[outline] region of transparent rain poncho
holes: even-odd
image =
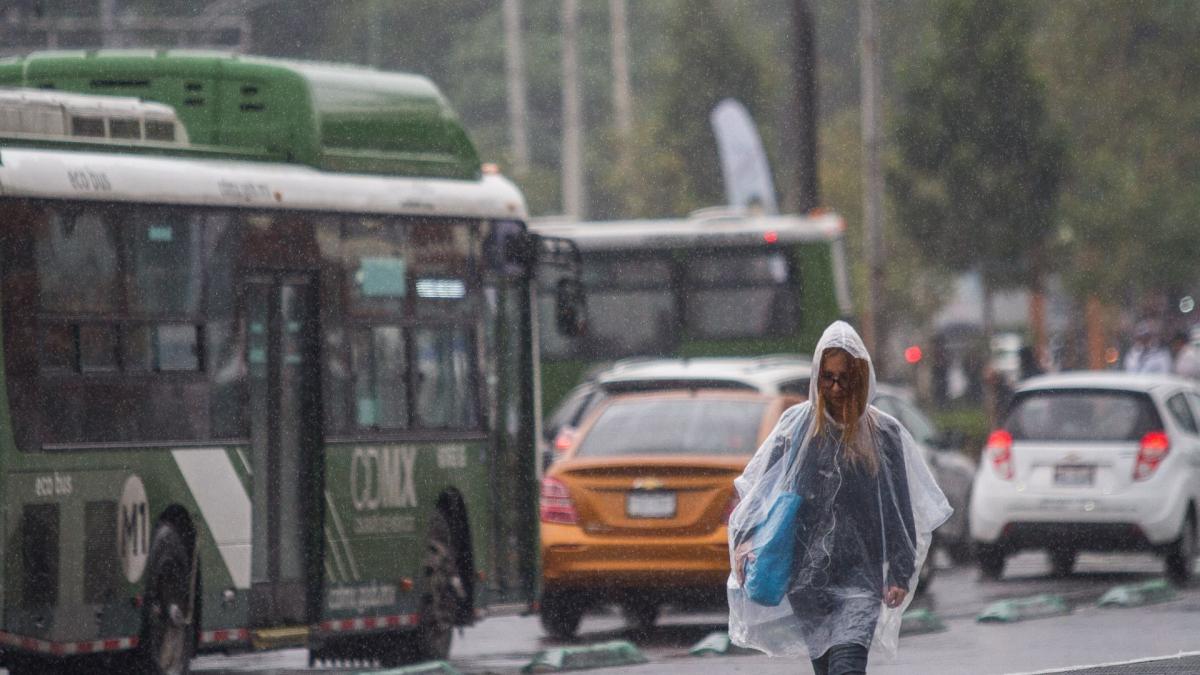
[[[819,371],[825,350],[837,347],[869,364],[869,399],[875,394],[875,373],[864,343],[851,326],[839,320],[826,329],[815,350],[809,400],[786,411],[735,483],[740,500],[729,518],[731,567],[739,545],[751,540],[778,496],[788,490],[803,496],[794,527],[795,549],[787,590],[779,606],[757,605],[742,587],[735,566],[727,584],[730,611],[729,632],[732,642],[776,656],[817,658],[836,644],[858,643],[893,657],[896,653],[901,616],[916,592],[918,573],[929,549],[932,531],[947,519],[952,511],[910,435],[894,418],[869,405],[859,421],[856,443],[872,443],[879,454],[876,472],[843,457],[842,428],[825,412],[824,431],[818,434],[814,420]],[[909,593],[898,607],[890,608],[882,602],[886,587],[905,588]]]

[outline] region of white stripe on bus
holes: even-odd
[[[329,492],[325,491],[325,496],[333,522],[342,545],[349,565],[353,580],[358,582],[359,578],[359,573],[356,562],[352,552],[350,543],[343,528],[340,516]]]
[[[207,528],[212,534],[235,588],[244,589],[250,587],[251,551],[251,505],[249,497],[224,448],[208,449],[176,449],[172,454],[201,512]]]

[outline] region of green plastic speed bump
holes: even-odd
[[[697,643],[689,650],[689,655],[694,656],[725,655],[730,649],[731,645],[731,641],[727,633],[718,631],[711,633]]]
[[[977,622],[984,623],[1008,623],[1030,619],[1064,615],[1070,613],[1070,608],[1061,596],[1052,594],[1041,594],[1026,598],[1000,601],[988,606],[977,618]]]
[[[406,675],[462,675],[459,671],[445,661],[432,661],[394,669],[363,671],[355,675]]]
[[[907,610],[901,618],[900,636],[923,634],[944,631],[946,627],[936,614],[925,608]]]
[[[613,641],[582,647],[558,648],[539,652],[532,661],[521,669],[522,673],[580,670],[646,663],[647,659],[634,645],[627,641]]]
[[[744,648],[733,644],[727,632],[717,631],[711,633],[693,646],[689,651],[689,655],[699,657],[717,655],[740,655],[757,653],[756,650]]]
[[[1176,591],[1166,580],[1158,579],[1137,584],[1114,586],[1102,596],[1098,602],[1099,607],[1135,607],[1172,600],[1176,595]]]

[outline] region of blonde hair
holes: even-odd
[[[866,412],[869,402],[870,367],[867,360],[858,358],[839,348],[830,348],[823,351],[818,372],[818,378],[828,356],[837,353],[844,354],[848,363],[847,380],[842,386],[847,391],[840,409],[842,423],[841,436],[845,455],[853,465],[865,468],[872,474],[877,473],[879,460],[869,419],[866,438],[860,438],[860,421]],[[824,397],[822,387],[817,386],[815,435],[836,433],[827,427],[828,421],[824,412],[833,404]]]

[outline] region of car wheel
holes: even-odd
[[[660,605],[652,601],[646,600],[644,601],[632,601],[622,607],[623,614],[633,630],[640,633],[647,633],[653,629],[660,613]]]
[[[586,608],[581,598],[565,593],[545,593],[541,599],[540,618],[541,624],[548,635],[555,639],[562,640],[569,640],[574,638],[578,631],[582,616]]]
[[[1052,570],[1052,576],[1061,578],[1070,576],[1073,572],[1077,557],[1077,551],[1065,549],[1056,549],[1049,552]]]
[[[983,579],[992,581],[1000,579],[1003,573],[1005,562],[1005,556],[1002,550],[997,546],[985,544],[976,544],[975,551],[975,556]]]
[[[1169,546],[1165,562],[1165,569],[1167,577],[1174,583],[1178,585],[1186,585],[1192,577],[1198,547],[1195,517],[1189,512],[1184,522],[1184,526],[1178,539]]]

